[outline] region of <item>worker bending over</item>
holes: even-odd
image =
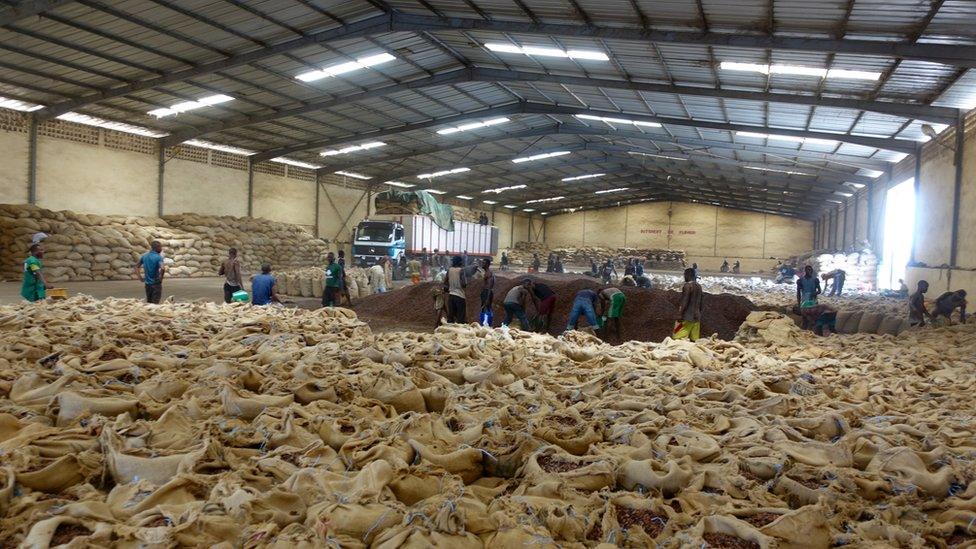
[[[21,296],[30,302],[34,302],[46,299],[46,290],[51,288],[44,278],[42,261],[44,254],[43,246],[39,243],[35,243],[30,246],[30,256],[24,261],[23,279],[21,291]]]
[[[505,296],[503,304],[505,312],[505,316],[503,322],[503,326],[509,326],[514,316],[519,319],[521,330],[527,331],[531,330],[530,324],[527,318],[525,311],[526,303],[530,300],[536,303],[536,307],[538,307],[536,299],[532,292],[532,281],[527,278],[522,280],[520,284],[512,287]]]
[[[676,323],[673,334],[673,339],[688,339],[695,341],[700,338],[702,311],[703,313],[703,290],[697,281],[696,269],[687,267],[684,272],[685,283],[682,288],[682,294],[678,313],[679,319]]]
[[[277,285],[276,278],[271,274],[272,268],[270,263],[264,263],[261,267],[261,273],[253,278],[252,283],[252,304],[258,306],[267,305],[273,303],[281,303],[276,291]]]
[[[621,318],[626,298],[624,293],[620,289],[613,287],[609,287],[600,291],[599,295],[601,314],[604,319],[604,324],[603,328],[608,331],[612,328],[615,335],[618,341],[622,342]]]
[[[832,281],[828,296],[841,296],[845,280],[846,280],[846,272],[840,269],[836,269],[822,275],[821,276],[826,286],[827,283]]]
[[[797,279],[797,289],[796,293],[797,303],[798,308],[802,303],[810,301],[817,302],[817,297],[822,291],[819,278],[814,275],[814,271],[812,265],[806,265],[804,271],[804,276]]]
[[[388,258],[382,257],[378,263],[370,267],[368,271],[370,284],[372,287],[375,294],[387,292],[386,283],[385,263]]]
[[[532,286],[532,290],[537,313],[534,320],[537,330],[541,333],[548,333],[550,326],[550,318],[555,306],[557,297],[554,291],[547,285],[541,282],[533,282]]]
[[[598,296],[596,291],[589,289],[583,289],[576,293],[567,324],[566,330],[576,330],[580,315],[584,315],[591,328],[596,329],[599,327],[595,310],[595,306]]]
[[[931,321],[933,317],[926,308],[924,298],[924,294],[928,291],[929,287],[927,280],[920,280],[917,284],[917,291],[909,297],[909,322],[911,326],[924,326],[926,316]]]
[[[958,308],[960,312],[960,323],[966,323],[966,307],[967,303],[966,298],[967,292],[961,289],[953,292],[945,292],[936,299],[935,306],[933,312],[933,320],[937,319],[944,316],[947,324],[951,324],[951,314]]]
[[[775,281],[776,284],[787,283],[793,280],[796,275],[796,270],[792,267],[788,265],[782,264],[778,269],[778,275]]]
[[[837,333],[836,326],[837,309],[827,304],[817,304],[813,302],[808,302],[794,311],[799,313],[801,317],[801,328],[806,329],[812,329],[817,335],[824,336],[830,333]]]

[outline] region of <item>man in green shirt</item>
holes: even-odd
[[[50,288],[43,276],[43,266],[41,260],[44,254],[44,249],[40,243],[35,243],[30,248],[30,255],[24,263],[24,273],[21,294],[25,299],[31,302],[35,302],[46,298],[46,289]]]
[[[329,306],[334,307],[339,305],[340,292],[342,285],[342,268],[335,261],[335,255],[330,252],[327,256],[327,265],[325,269],[323,294],[322,301],[322,306]]]

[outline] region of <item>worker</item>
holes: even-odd
[[[241,269],[237,248],[231,247],[228,252],[228,257],[222,264],[219,270],[219,275],[224,276],[225,280],[223,285],[224,299],[224,303],[231,303],[233,294],[243,288]]]
[[[323,289],[322,306],[334,307],[340,305],[340,293],[342,286],[342,268],[336,263],[335,256],[331,251],[327,255],[327,265],[325,269]]]
[[[796,272],[794,268],[790,266],[785,264],[781,264],[778,269],[778,275],[775,281],[776,284],[780,284],[790,282],[792,282],[795,276],[796,276]]]
[[[604,321],[603,330],[609,330],[613,325],[613,331],[618,341],[622,341],[621,318],[626,298],[624,293],[620,289],[613,287],[609,287],[599,291],[599,298],[601,314]]]
[[[599,326],[595,310],[595,305],[598,299],[598,295],[596,291],[589,289],[584,289],[576,293],[566,328],[567,331],[576,329],[579,318],[581,314],[585,316],[591,328],[597,329]]]
[[[136,276],[144,282],[147,303],[156,304],[160,303],[162,292],[162,280],[164,276],[164,260],[161,254],[163,249],[162,244],[158,241],[152,241],[150,251],[144,254],[140,259],[136,267]]]
[[[430,270],[431,263],[431,259],[426,247],[423,247],[421,252],[420,263],[420,275],[421,279],[425,281],[430,280],[431,275]]]
[[[462,264],[465,268],[471,264],[467,249],[462,252]]]
[[[739,260],[736,260],[734,264],[733,263],[732,272],[734,274],[740,274],[741,270],[741,264]]]
[[[846,279],[846,272],[841,269],[836,269],[820,276],[824,281],[826,290],[826,284],[828,281],[832,282],[828,296],[841,296],[844,283]]]
[[[273,303],[281,303],[276,290],[277,285],[275,277],[271,274],[272,268],[270,263],[263,263],[261,267],[261,274],[255,276],[252,280],[252,304],[258,306],[267,305]]]
[[[546,272],[551,273],[555,272],[555,258],[554,254],[550,253],[547,259],[547,267]]]
[[[908,297],[909,293],[909,289],[904,280],[900,279],[898,280],[899,286],[896,295],[903,298]]]
[[[507,252],[502,252],[500,260],[500,267],[502,271],[507,271],[509,266],[509,259],[506,253]]]
[[[814,275],[814,271],[812,265],[806,265],[804,269],[804,276],[798,279],[796,285],[796,298],[798,307],[805,302],[811,301],[816,302],[818,297],[822,292],[819,278]]]
[[[602,279],[605,285],[611,282],[612,278],[618,276],[614,266],[613,260],[608,258],[603,267],[602,272]]]
[[[828,335],[830,333],[837,333],[836,326],[837,309],[827,304],[819,304],[812,302],[808,302],[798,308],[794,308],[794,312],[800,315],[802,319],[801,326],[804,329],[812,328],[815,334],[822,336]]]
[[[407,270],[409,274],[412,284],[416,285],[420,283],[421,277],[421,264],[419,260],[415,258],[411,258],[411,259],[407,261]]]
[[[23,279],[21,291],[21,295],[29,302],[34,302],[46,299],[46,290],[51,288],[44,278],[42,261],[44,254],[44,249],[41,243],[34,243],[29,248],[30,256],[24,261],[23,268]]]
[[[929,283],[925,280],[920,280],[917,284],[917,290],[909,299],[909,324],[912,326],[918,326],[920,327],[925,325],[925,318],[928,317],[930,321],[934,320],[933,315],[926,309],[924,298],[924,294],[929,290]]]
[[[554,291],[547,285],[541,282],[533,282],[532,289],[536,311],[536,315],[534,322],[536,329],[541,333],[548,333],[550,326],[550,320],[556,301],[557,297]]]
[[[492,304],[494,298],[495,276],[491,269],[491,258],[483,258],[481,267],[484,281],[484,284],[480,294],[481,306],[479,318],[479,324],[490,327],[493,321]]]
[[[933,321],[941,317],[945,317],[947,324],[951,324],[951,314],[958,308],[960,312],[960,323],[966,323],[966,308],[967,302],[966,298],[967,294],[965,290],[960,290],[945,292],[936,299],[935,306],[932,315]]]
[[[644,276],[644,260],[641,258],[637,258],[635,261],[635,279],[639,278]]]
[[[385,262],[387,261],[387,257],[382,257],[379,262],[368,269],[368,274],[370,285],[372,286],[374,294],[383,293],[387,291],[386,282]]]
[[[691,267],[694,271],[695,278],[696,280],[700,277],[699,274],[699,268],[696,262],[693,262],[692,267]]]
[[[724,259],[722,264],[720,267],[720,271],[721,273],[725,273],[729,272],[730,267],[728,262],[726,257],[726,259]]]
[[[448,310],[447,309],[447,298],[448,294],[442,285],[436,283],[433,287],[432,292],[435,320],[434,327],[435,329],[443,324],[447,321]]]
[[[50,236],[43,232],[37,232],[32,235],[31,244],[40,244]]]
[[[555,259],[555,272],[558,273],[564,273],[564,267],[560,257],[557,255]]]
[[[590,274],[595,277],[599,275],[599,270],[597,266],[597,264],[594,259],[591,258],[590,263]]]
[[[635,278],[635,283],[637,287],[642,288],[649,289],[653,286],[651,280],[646,276],[642,275]]]
[[[675,325],[673,339],[689,339],[694,342],[700,337],[701,323],[703,311],[703,291],[697,280],[697,275],[694,267],[685,269],[684,274],[684,281],[678,314],[679,318]]]
[[[531,331],[531,326],[526,315],[525,308],[528,300],[536,301],[531,289],[532,285],[531,279],[525,278],[519,284],[512,287],[505,296],[503,304],[505,312],[505,316],[502,325],[509,326],[514,316],[519,319],[520,327],[523,331]]]
[[[463,260],[462,256],[454,256],[452,259],[452,266],[448,269],[446,278],[444,284],[445,289],[448,291],[448,317],[447,319],[449,323],[466,323],[466,298],[465,289],[467,285],[467,278],[464,273]]]
[[[530,272],[538,272],[541,265],[541,263],[537,253],[533,253],[533,260],[530,268]]]
[[[346,305],[351,307],[351,296],[349,290],[349,281],[346,266],[345,250],[340,249],[338,252],[338,257],[336,262],[340,269],[340,275],[339,279],[340,285],[340,290],[341,297],[338,304],[341,305],[344,299]]]
[[[628,258],[625,265],[625,276],[629,276],[633,277],[636,273],[636,268],[634,259]]]

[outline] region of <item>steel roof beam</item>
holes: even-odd
[[[73,0],[22,0],[15,5],[4,10],[0,11],[0,27],[4,27],[17,21],[41,14],[45,11],[70,3]]]
[[[952,44],[926,44],[871,40],[814,38],[735,33],[650,30],[632,27],[604,27],[573,24],[553,24],[493,19],[489,21],[471,18],[425,16],[417,14],[394,13],[392,27],[399,31],[476,30],[507,33],[536,34],[564,37],[606,39],[628,41],[666,43],[772,50],[782,50],[875,56],[916,60],[972,68],[976,67],[976,46]]]

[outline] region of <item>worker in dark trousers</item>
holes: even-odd
[[[466,300],[465,289],[467,285],[467,278],[464,273],[463,260],[462,256],[454,256],[452,259],[452,266],[448,269],[445,281],[444,286],[448,293],[448,323],[466,323]]]
[[[846,280],[846,272],[840,269],[833,270],[820,276],[824,281],[826,290],[826,283],[831,282],[830,291],[827,296],[841,296],[845,280]]]

